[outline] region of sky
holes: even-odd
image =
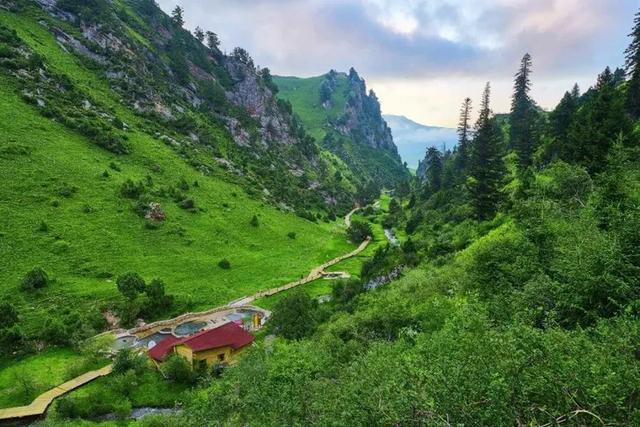
[[[490,81],[493,89],[492,104],[494,112],[508,112],[514,74],[523,55],[528,52],[533,57],[532,96],[541,107],[552,110],[567,89],[577,82],[584,91],[594,83],[597,75],[607,66],[622,66],[634,15],[640,8],[640,0],[157,0],[162,9],[169,13],[178,3],[185,9],[185,28],[192,29],[197,26],[216,32],[221,39],[223,50],[231,51],[237,45],[248,50],[257,65],[270,68],[273,74],[307,77],[324,74],[331,69],[346,71],[353,66],[380,98],[383,113],[402,115],[424,124],[454,127],[457,122],[461,101],[469,95],[477,104],[486,81]]]

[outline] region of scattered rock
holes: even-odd
[[[166,220],[166,215],[162,208],[160,204],[155,202],[151,202],[148,206],[147,210],[145,214],[145,219],[157,222],[161,222]]]

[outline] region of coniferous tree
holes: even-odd
[[[579,100],[580,94],[578,85],[576,83],[571,91],[566,92],[558,105],[550,115],[550,122],[552,135],[556,138],[560,146],[566,144],[568,132],[574,116],[579,106]]]
[[[501,130],[490,108],[490,84],[487,83],[482,99],[480,112],[476,127],[472,145],[469,171],[470,173],[469,189],[476,217],[481,220],[489,219],[496,213],[501,197],[500,189],[505,172],[504,162],[502,156],[502,135]]]
[[[219,38],[218,38],[217,34],[211,31],[207,31],[206,33],[207,45],[211,50],[216,50],[219,48],[220,42]]]
[[[459,172],[463,171],[468,167],[471,135],[470,125],[471,117],[472,103],[471,99],[467,97],[463,102],[460,112],[460,118],[457,131],[458,135],[458,142],[456,162],[456,168]]]
[[[638,12],[635,17],[634,22],[634,27],[630,36],[632,38],[632,42],[625,52],[626,58],[626,70],[629,77],[630,78],[627,93],[627,98],[626,100],[627,108],[632,117],[636,119],[640,118],[640,12]]]
[[[172,14],[172,20],[175,25],[179,27],[183,27],[184,25],[184,10],[181,6],[177,6],[173,9]]]
[[[197,26],[194,30],[194,35],[199,42],[201,43],[203,42],[205,38],[205,34],[201,27]]]
[[[598,77],[595,87],[590,90],[591,94],[577,112],[568,132],[568,138],[564,153],[563,159],[569,162],[578,163],[586,167],[592,173],[601,171],[606,164],[607,154],[615,141],[620,140],[624,143],[628,143],[632,128],[632,124],[625,110],[625,99],[621,91],[616,89],[613,74],[608,66]]]
[[[531,165],[533,154],[536,144],[535,128],[536,116],[535,106],[529,95],[531,87],[530,79],[532,63],[531,57],[527,52],[522,59],[519,71],[515,74],[515,85],[512,100],[510,120],[511,124],[509,146],[518,152],[519,164],[523,169]]]
[[[436,147],[429,147],[427,151],[425,160],[427,165],[426,175],[428,188],[430,194],[435,193],[441,189],[443,169],[443,161],[442,154]]]

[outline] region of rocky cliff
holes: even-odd
[[[320,142],[322,147],[332,152],[347,166],[351,173],[350,178],[357,185],[361,193],[367,194],[383,187],[393,187],[408,178],[408,173],[400,158],[390,130],[381,114],[380,104],[374,92],[368,91],[364,79],[352,68],[348,74],[332,70],[325,75],[309,78],[285,77],[275,77],[274,80],[280,89],[279,96],[292,104],[295,111],[299,113],[306,130]]]
[[[351,68],[348,77],[348,85],[346,95],[346,106],[343,114],[336,123],[337,130],[343,134],[351,136],[357,143],[366,144],[374,148],[386,150],[397,154],[397,149],[394,143],[390,128],[382,117],[378,98],[372,90],[367,93],[365,81],[359,76],[355,69]]]

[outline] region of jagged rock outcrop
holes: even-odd
[[[387,150],[397,154],[397,148],[394,143],[391,131],[382,117],[378,98],[372,90],[367,94],[365,81],[359,76],[355,69],[351,68],[348,77],[348,87],[346,95],[346,107],[343,115],[336,124],[337,129],[344,135],[349,135],[353,138],[355,142],[366,144],[372,147]]]

